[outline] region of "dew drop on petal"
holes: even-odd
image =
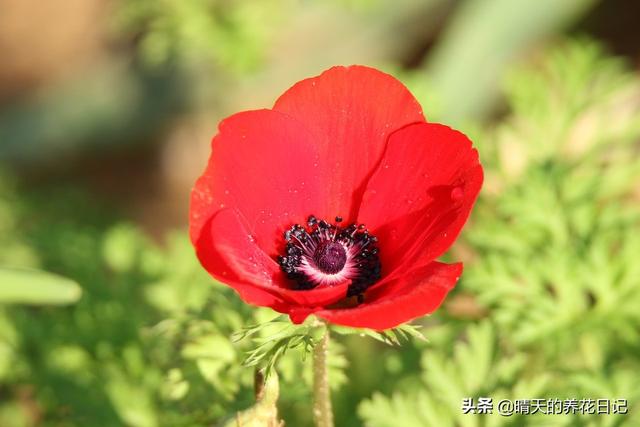
[[[463,198],[464,193],[462,188],[460,187],[456,187],[451,190],[451,194],[450,196],[452,200],[457,201],[458,201]]]
[[[363,197],[363,202],[365,202],[376,196],[377,192],[377,190],[372,189],[368,189],[364,192]]]

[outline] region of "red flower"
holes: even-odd
[[[466,136],[444,125],[425,122],[420,105],[402,84],[387,74],[363,66],[333,67],[319,76],[301,81],[284,93],[272,109],[241,112],[222,121],[212,143],[212,154],[203,175],[197,181],[191,197],[190,234],[199,259],[212,276],[235,289],[245,302],[287,313],[296,324],[312,313],[335,324],[384,330],[436,310],[462,272],[462,263],[446,264],[434,260],[451,246],[467,219],[484,179],[477,153]]]

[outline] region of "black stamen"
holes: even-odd
[[[337,225],[344,219],[339,216],[335,217],[335,226],[312,215],[307,218],[307,228],[296,223],[283,233],[286,242],[284,255],[277,258],[279,265],[288,278],[296,283],[295,289],[302,290],[312,289],[321,283],[337,284],[331,282],[331,276],[339,278],[333,280],[351,280],[346,297],[357,296],[357,301],[362,302],[364,298],[363,294],[369,286],[380,278],[381,270],[376,237],[371,235],[363,224],[351,224],[345,227]],[[337,276],[347,267],[342,276]]]
[[[311,215],[308,217],[307,224],[309,227],[313,227],[317,222],[317,220],[315,216]]]

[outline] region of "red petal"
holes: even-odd
[[[407,89],[394,77],[374,69],[362,66],[334,67],[315,77],[304,80],[294,85],[277,100],[274,110],[283,112],[301,122],[312,134],[318,144],[320,158],[332,165],[331,174],[325,182],[322,195],[329,203],[325,211],[314,212],[317,216],[328,218],[337,215],[343,216],[346,221],[355,221],[359,203],[366,180],[379,161],[390,133],[410,123],[424,122],[424,118],[419,104]]]
[[[417,255],[426,261],[431,261],[446,251],[455,240],[466,221],[482,185],[483,173],[476,150],[472,148],[471,141],[463,134],[441,124],[424,123],[407,126],[391,135],[381,163],[369,181],[363,198],[358,220],[366,225],[379,239],[381,262],[387,275],[402,264],[415,261]]]
[[[285,279],[277,264],[258,247],[235,210],[226,208],[217,213],[205,225],[196,246],[196,252],[202,264],[215,278],[237,290],[244,301],[255,305],[271,307],[281,312],[289,313],[294,305],[316,309],[332,304],[344,298],[351,282],[347,281],[335,286],[298,291],[283,287]]]
[[[310,315],[319,310],[316,309],[312,309],[304,307],[295,307],[290,310],[289,313],[290,320],[295,324],[302,324],[307,318]]]
[[[342,283],[334,286],[329,286],[321,288],[317,288],[310,290],[293,290],[285,288],[279,288],[278,294],[290,303],[294,303],[302,307],[318,309],[337,302],[345,298],[348,288],[352,281],[346,281]]]
[[[322,185],[330,165],[319,157],[319,152],[310,134],[297,122],[281,113],[268,110],[242,112],[228,118],[219,125],[219,134],[212,140],[212,154],[204,174],[198,179],[192,192],[191,203],[190,233],[193,243],[198,240],[204,224],[221,208],[232,207],[239,211],[251,234],[267,254],[274,256],[278,253],[277,245],[282,243],[282,234],[286,227],[295,223],[303,223],[308,215],[320,211],[323,203]]]
[[[389,286],[394,288],[394,292],[382,294],[366,293],[366,302],[354,308],[327,310],[321,310],[314,314],[332,323],[346,326],[379,330],[392,328],[416,318],[432,312],[438,308],[447,294],[455,285],[462,271],[462,264],[445,264],[437,262],[433,262],[414,271],[413,274],[404,276],[393,281]]]
[[[262,258],[262,252],[248,237],[246,233],[234,233],[237,220],[237,215],[230,209],[223,209],[207,221],[203,226],[197,240],[194,244],[197,255],[201,263],[212,276],[235,289],[244,301],[250,304],[275,308],[279,311],[286,312],[284,301],[272,292],[271,293],[269,287],[275,287],[272,280],[273,275],[277,272],[277,265],[271,260]],[[256,259],[255,263],[247,261]],[[232,233],[226,233],[230,228]]]

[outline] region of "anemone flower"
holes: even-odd
[[[295,324],[312,314],[334,324],[383,330],[435,311],[456,283],[462,271],[462,263],[447,264],[436,261],[453,243],[467,220],[482,185],[483,171],[471,141],[463,134],[444,125],[425,121],[420,104],[398,80],[377,70],[362,66],[333,67],[320,75],[296,83],[277,100],[273,108],[238,113],[222,121],[212,143],[212,153],[205,170],[196,183],[191,196],[190,235],[200,262],[214,278],[235,289],[245,302],[288,314]]]

